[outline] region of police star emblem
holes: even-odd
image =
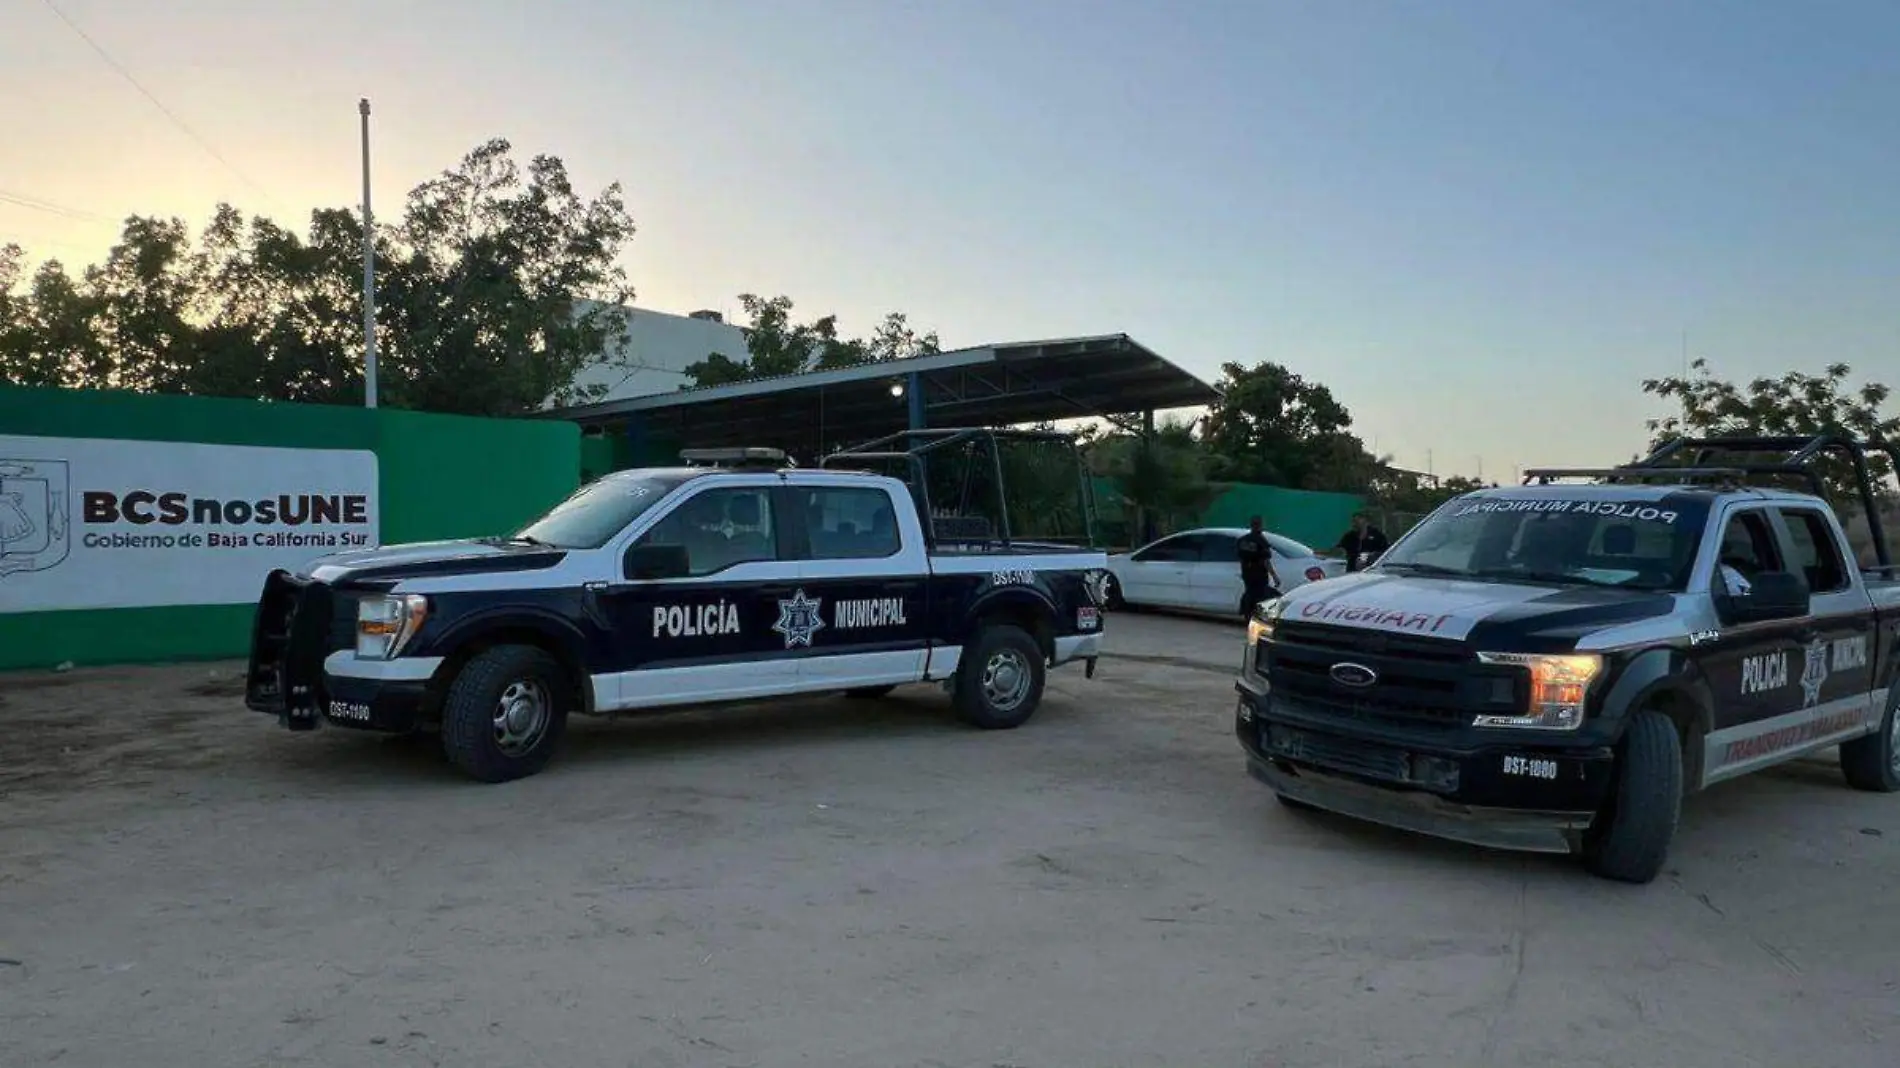
[[[778,600],[779,617],[771,629],[784,637],[786,648],[801,646],[811,647],[814,634],[825,627],[820,612],[822,599],[808,598],[801,587],[790,599]]]
[[[1818,703],[1822,686],[1829,675],[1829,667],[1827,655],[1829,646],[1825,640],[1817,639],[1806,647],[1804,668],[1800,681],[1803,692],[1804,707],[1811,707]]]

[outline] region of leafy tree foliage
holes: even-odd
[[[1309,382],[1280,364],[1262,362],[1250,368],[1237,363],[1224,364],[1220,384],[1223,395],[1207,417],[1203,440],[1212,458],[1212,476],[1223,481],[1248,482],[1299,489],[1348,492],[1363,492],[1377,465],[1357,436],[1351,433],[1351,415],[1323,384]]]
[[[1130,528],[1124,538],[1131,543],[1143,541],[1150,529],[1158,533],[1193,523],[1226,488],[1208,477],[1214,459],[1195,435],[1195,426],[1192,422],[1162,421],[1145,448],[1139,436],[1121,433],[1099,437],[1088,444],[1089,462],[1094,473],[1108,477],[1128,509]]]
[[[793,301],[785,295],[765,299],[755,294],[739,295],[748,321],[744,328],[748,351],[740,358],[717,352],[684,368],[688,387],[707,387],[810,370],[840,368],[940,352],[940,344],[936,332],[917,333],[904,313],[891,312],[868,338],[846,338],[839,333],[836,315],[826,315],[804,324],[793,319]]]
[[[1830,364],[1818,375],[1793,370],[1778,377],[1759,377],[1742,386],[1716,376],[1706,360],[1696,360],[1689,375],[1644,380],[1643,392],[1677,402],[1678,413],[1648,421],[1652,449],[1674,438],[1730,435],[1805,436],[1833,432],[1872,442],[1900,442],[1900,415],[1887,415],[1883,408],[1890,396],[1889,387],[1872,381],[1855,388],[1848,383],[1851,367],[1843,363]],[[1850,467],[1832,459],[1819,467],[1838,506],[1851,507],[1858,494]],[[1869,456],[1871,473],[1880,488],[1891,494],[1892,464],[1884,454],[1876,452]]]
[[[73,277],[59,261],[49,261],[26,279],[17,247],[0,255],[0,379],[25,384],[348,404],[362,400],[361,216],[349,209],[319,209],[302,236],[222,204],[195,243],[182,220],[130,217],[106,259]],[[411,191],[400,219],[376,226],[379,404],[481,415],[503,415],[587,399],[590,391],[573,388],[574,375],[625,330],[623,305],[632,297],[617,259],[634,230],[616,185],[589,200],[576,193],[559,158],[538,155],[523,168],[514,161],[508,141],[496,139],[475,148],[453,169]]]
[[[1900,442],[1900,415],[1889,415],[1884,408],[1892,393],[1885,384],[1868,382],[1856,388],[1848,383],[1851,367],[1841,362],[1827,365],[1819,375],[1794,370],[1777,377],[1759,377],[1742,386],[1716,376],[1706,360],[1696,360],[1688,375],[1645,380],[1644,393],[1676,401],[1678,413],[1648,421],[1652,449],[1674,438],[1730,435],[1803,436],[1832,432],[1875,443]],[[1830,502],[1845,523],[1857,555],[1867,565],[1876,560],[1871,529],[1852,466],[1842,457],[1829,455],[1813,464]],[[1900,531],[1900,493],[1895,493],[1893,464],[1884,452],[1873,449],[1868,456],[1870,477],[1890,546]],[[1780,461],[1782,455],[1735,458]],[[1805,490],[1810,487],[1795,481],[1790,487]]]

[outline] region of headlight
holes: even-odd
[[[1472,723],[1476,727],[1520,728],[1554,730],[1574,730],[1582,724],[1590,685],[1601,672],[1602,660],[1600,656],[1584,654],[1557,655],[1480,652],[1478,656],[1481,663],[1523,666],[1528,670],[1531,682],[1528,707],[1521,715],[1477,714]]]
[[[1282,615],[1283,607],[1281,599],[1276,597],[1259,603],[1249,618],[1247,631],[1249,648],[1272,637],[1275,625]]]
[[[1271,637],[1274,628],[1274,624],[1261,618],[1260,614],[1256,613],[1249,621],[1247,629],[1247,639],[1250,646],[1257,645],[1263,640]]]
[[[393,659],[422,625],[428,613],[428,601],[420,594],[369,597],[359,602],[356,631],[356,655],[361,658],[382,660]]]

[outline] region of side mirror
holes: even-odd
[[[628,548],[623,560],[623,574],[629,580],[655,580],[687,577],[690,573],[690,560],[686,546],[644,544],[636,543]]]
[[[1787,572],[1767,572],[1757,575],[1751,582],[1747,592],[1739,595],[1728,592],[1719,569],[1714,579],[1717,591],[1713,599],[1718,617],[1725,623],[1736,624],[1800,618],[1810,613],[1811,592],[1805,577]]]

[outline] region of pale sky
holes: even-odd
[[[1641,377],[1678,370],[1684,344],[1737,379],[1838,360],[1900,386],[1900,2],[1769,3],[1494,0],[667,0],[324,0],[54,0],[204,145],[128,84],[40,0],[0,0],[0,238],[78,264],[101,255],[127,213],[177,215],[200,226],[220,199],[300,225],[312,205],[355,205],[359,186],[356,99],[372,98],[378,211],[491,135],[563,157],[585,193],[619,179],[639,228],[626,259],[641,307],[737,311],[736,293],[790,294],[803,314],[835,311],[856,332],[892,308],[941,333],[945,346],[1122,331],[1210,380],[1223,361],[1273,359],[1329,385],[1354,413],[1360,434],[1405,465],[1503,478],[1514,464],[1620,462],[1643,442]]]

